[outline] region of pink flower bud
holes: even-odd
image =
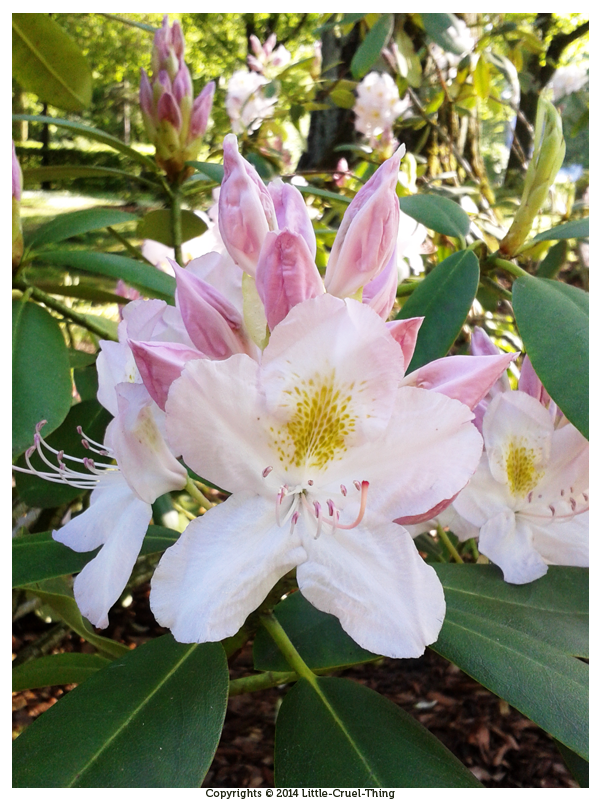
[[[263,50],[259,40],[253,33],[249,38],[249,41],[255,56],[259,57],[263,54]]]
[[[196,99],[192,107],[189,138],[191,140],[204,135],[206,130],[212,106],[216,84],[211,80],[204,88],[200,94]]]
[[[224,360],[235,353],[253,353],[253,347],[246,334],[241,315],[225,296],[207,283],[169,259],[174,270],[177,282],[176,302],[191,340],[201,353],[214,360]]]
[[[277,228],[276,214],[271,197],[260,177],[252,165],[239,154],[236,136],[228,133],[223,142],[224,162],[224,176],[219,197],[219,227],[222,238],[230,255],[243,270],[254,276],[262,244],[267,232]]]
[[[268,325],[271,330],[286,317],[291,308],[299,303],[324,293],[323,283],[305,240],[302,236],[289,230],[284,230],[279,233],[267,232],[256,270],[256,285],[258,293],[264,305]]]
[[[472,331],[470,348],[471,354],[475,356],[492,355],[497,355],[501,353],[500,349],[496,346],[483,328],[475,327]]]
[[[419,330],[424,320],[424,317],[417,317],[413,318],[396,320],[386,323],[387,328],[402,350],[405,370],[407,369],[413,356],[417,340]]]
[[[397,249],[396,247],[387,265],[378,276],[364,286],[362,298],[362,302],[367,304],[374,309],[379,316],[385,321],[388,317],[393,307],[396,297],[398,282]]]
[[[132,351],[137,366],[147,391],[160,408],[164,411],[170,385],[180,376],[185,365],[188,361],[205,357],[201,353],[183,344],[160,342],[137,342],[129,339],[129,345]]]
[[[264,53],[267,57],[271,54],[275,46],[277,39],[276,34],[272,33],[268,38],[265,43],[262,49]]]
[[[178,104],[181,104],[181,101],[184,96],[193,97],[193,89],[191,77],[188,69],[185,63],[181,61],[177,74],[173,82],[173,94]]]
[[[399,217],[399,205],[396,190],[400,160],[406,149],[402,146],[382,165],[359,191],[346,211],[330,254],[325,277],[325,285],[328,292],[340,297],[351,296],[367,283],[375,278],[387,264],[397,241]]]
[[[518,386],[518,390],[523,392],[533,397],[546,407],[551,402],[551,398],[545,389],[542,383],[534,369],[528,356],[526,354],[521,367],[521,372]]]
[[[22,189],[22,172],[17,158],[15,145],[13,140],[12,145],[12,196],[18,203],[21,199]]]
[[[185,46],[185,42],[180,23],[176,20],[173,24],[171,30],[171,41],[176,57],[180,60],[183,58]]]
[[[252,70],[259,73],[263,73],[263,66],[261,62],[255,57],[251,55],[247,55],[247,61],[248,67]]]
[[[153,100],[153,93],[149,78],[145,70],[141,68],[140,80],[139,99],[141,110],[151,118],[154,116]]]
[[[316,253],[316,239],[313,227],[302,195],[298,189],[291,184],[285,183],[279,178],[268,184],[268,191],[273,201],[278,227],[281,231],[285,228],[300,235],[305,241],[314,261]]]
[[[157,107],[157,114],[159,121],[168,121],[178,132],[181,128],[182,120],[179,107],[173,95],[169,92],[165,91],[160,98]]]

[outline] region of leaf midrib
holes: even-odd
[[[508,607],[513,606],[534,611],[544,611],[571,616],[589,617],[589,612],[581,611],[565,611],[560,609],[550,608],[538,605],[533,605],[525,603],[520,603],[513,601],[507,601],[500,598],[482,594],[477,592],[445,586],[442,581],[444,592],[450,593],[455,592],[456,594],[480,598],[494,602],[500,603]]]

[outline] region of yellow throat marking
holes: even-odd
[[[505,465],[509,488],[513,496],[526,496],[538,483],[544,474],[535,468],[538,454],[536,450],[524,446],[522,440],[511,438],[506,455]]]
[[[352,394],[355,384],[341,385],[335,383],[335,369],[325,376],[317,374],[307,380],[301,380],[293,389],[286,392],[289,398],[285,404],[292,411],[289,420],[278,430],[272,429],[275,438],[274,442],[280,461],[294,467],[305,466],[311,468],[322,469],[331,461],[342,456],[346,449],[346,438],[355,431],[355,427],[358,417],[352,411]]]

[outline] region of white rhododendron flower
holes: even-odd
[[[229,81],[225,105],[234,133],[241,133],[245,130],[252,132],[262,125],[263,120],[272,115],[273,107],[277,101],[277,96],[268,97],[264,96],[263,87],[270,81],[258,72],[243,69],[235,72]]]
[[[584,65],[571,64],[557,69],[548,85],[552,89],[553,95],[553,100],[555,103],[568,95],[579,91],[584,88],[589,81],[589,75],[587,67]]]
[[[382,133],[391,131],[394,122],[408,107],[410,103],[408,99],[401,101],[399,97],[398,89],[390,75],[371,72],[357,85],[357,99],[353,109],[356,116],[355,123],[356,129],[372,140]]]
[[[277,581],[295,566],[300,592],[319,609],[337,616],[345,630],[364,648],[393,657],[416,657],[437,637],[445,612],[443,591],[435,572],[421,559],[407,531],[391,519],[415,518],[454,496],[465,485],[480,459],[481,441],[467,406],[438,392],[400,385],[404,373],[402,349],[374,310],[364,304],[324,294],[294,306],[273,331],[260,363],[242,353],[220,362],[205,360],[189,362],[171,387],[166,405],[168,439],[195,472],[233,494],[228,500],[191,522],[179,541],[164,554],[152,581],[151,606],[159,623],[170,628],[178,642],[218,641],[237,632],[250,612],[257,608]]]

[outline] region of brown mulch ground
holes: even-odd
[[[439,738],[475,775],[486,787],[553,788],[577,787],[550,737],[533,723],[438,655],[428,650],[422,659],[396,660],[384,659],[380,662],[359,666],[344,672],[344,676],[377,691],[407,711]],[[231,698],[219,747],[203,786],[232,788],[273,786],[273,746],[277,709],[288,687],[277,688]],[[134,602],[127,608],[116,608],[111,614],[111,625],[106,634],[133,647],[164,631],[157,628],[148,607],[148,584],[134,592]],[[13,694],[13,731],[17,733],[74,686],[67,685]],[[17,653],[51,628],[31,613],[14,623],[13,652]],[[252,673],[252,648],[248,644],[237,656],[231,666],[232,678]],[[70,651],[95,652],[88,644],[71,634],[53,652]]]

